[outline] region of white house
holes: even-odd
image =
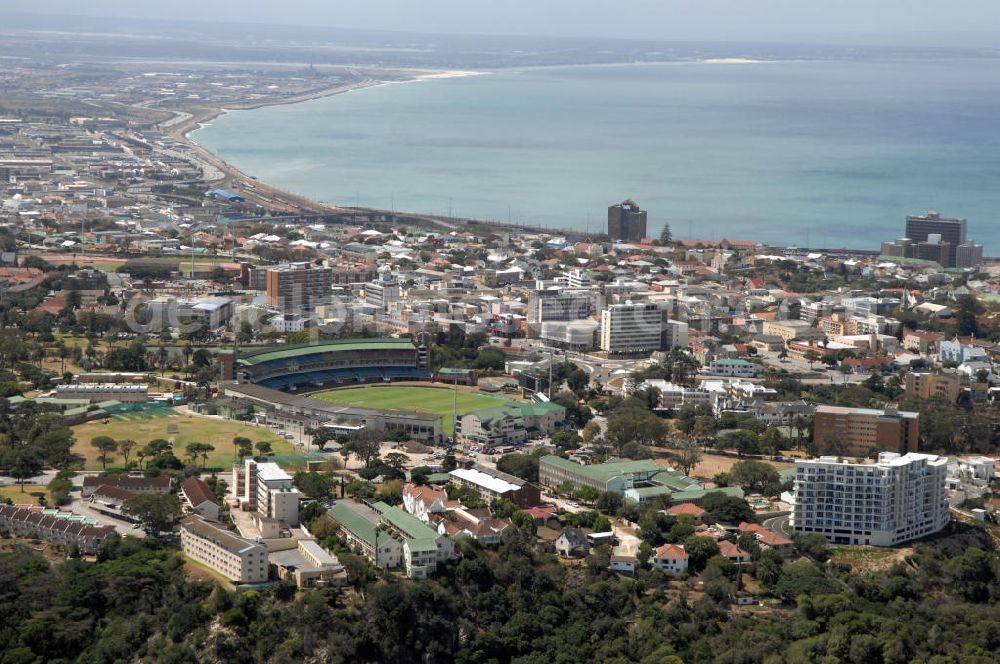
[[[651,559],[651,565],[671,574],[679,574],[686,571],[688,567],[689,556],[681,545],[671,544],[665,544],[655,549],[654,555]]]

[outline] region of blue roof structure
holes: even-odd
[[[205,193],[206,197],[223,199],[236,202],[245,200],[244,197],[230,191],[217,188],[209,190]]]

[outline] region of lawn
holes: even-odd
[[[455,391],[450,388],[442,388],[415,386],[367,386],[327,391],[311,395],[313,398],[344,405],[376,409],[394,409],[429,413],[442,415],[442,430],[448,436],[454,431],[452,417],[454,405]],[[478,409],[497,407],[512,402],[507,399],[459,391],[457,409],[459,414]]]
[[[215,447],[205,463],[207,467],[229,468],[234,460],[233,438],[239,436],[250,438],[253,442],[264,441],[270,442],[275,453],[274,461],[291,468],[299,468],[305,466],[306,456],[290,443],[269,430],[236,421],[171,412],[167,414],[133,413],[114,416],[107,424],[97,420],[73,427],[76,441],[72,450],[86,459],[85,470],[101,470],[101,464],[98,458],[98,450],[89,443],[96,436],[107,435],[117,440],[130,439],[137,441],[140,447],[155,438],[163,438],[172,442],[175,456],[186,462],[184,451],[188,444],[195,442],[209,443]],[[118,455],[108,466],[121,466],[123,459]],[[135,459],[134,450],[130,460]]]
[[[18,484],[0,486],[0,502],[6,501],[4,500],[10,497],[14,504],[28,504],[39,505],[39,494],[44,495],[49,506],[54,506],[51,496],[45,486],[39,485],[25,484],[23,494]]]

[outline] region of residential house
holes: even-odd
[[[671,574],[679,574],[685,572],[688,567],[689,556],[681,545],[673,544],[665,544],[655,549],[651,562],[653,566]]]
[[[583,532],[578,528],[574,528],[563,531],[556,540],[555,545],[556,552],[563,557],[572,558],[584,557],[589,554],[590,546]]]

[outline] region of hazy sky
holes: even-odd
[[[1000,0],[750,0],[350,0],[172,0],[163,3],[144,0],[49,0],[20,6],[35,12],[163,18],[222,20],[448,33],[567,36],[590,36],[739,41],[777,41],[900,42],[919,35],[924,45],[1000,45]],[[13,0],[0,0],[0,7],[14,5]]]

